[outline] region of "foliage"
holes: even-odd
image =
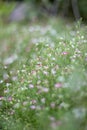
[[[79,22],[73,25],[66,23],[60,19],[50,19],[49,17],[49,21],[41,23],[39,22],[25,25],[21,25],[14,23],[8,25],[4,25],[0,26],[0,76],[0,109],[0,129],[3,130],[53,130],[53,129],[58,130],[86,130],[87,126],[87,66],[87,38],[86,33],[87,27],[79,24],[81,23]]]
[[[5,23],[7,21],[8,17],[14,8],[15,7],[15,3],[11,3],[11,4],[0,2],[0,23],[4,21]]]
[[[39,6],[44,5],[46,7],[47,11],[54,15],[57,14],[55,15],[60,14],[62,13],[64,16],[68,16],[68,17],[72,16],[73,9],[77,7],[76,6],[78,6],[79,12],[82,18],[86,20],[87,20],[87,14],[86,16],[87,12],[87,7],[86,9],[87,5],[87,0],[77,0],[77,5],[76,5],[76,1],[74,7],[72,7],[72,1],[74,0],[57,0],[59,1],[55,0],[31,0],[33,1],[29,0],[25,0],[32,3],[35,5],[38,4]],[[73,13],[74,18],[75,16],[75,14]]]
[[[87,14],[86,16],[87,12],[87,1],[85,0],[79,0],[79,6],[80,12],[82,17],[86,19],[84,20],[87,20]]]
[[[87,0],[3,0],[6,1],[11,1],[9,2],[15,1],[22,2],[24,1],[30,3],[28,4],[32,4],[32,8],[36,9],[35,10],[35,13],[36,11],[38,15],[39,13],[41,17],[41,12],[45,12],[47,14],[54,15],[58,16],[56,15],[61,15],[67,17],[75,17],[77,19],[81,16],[82,19],[86,21],[87,21],[87,14],[86,16],[87,12],[87,7],[86,9],[87,5]],[[73,8],[72,6],[72,2],[75,1]],[[76,6],[78,7],[78,12],[75,8],[77,7]],[[79,16],[75,16],[76,14],[81,15]],[[75,12],[74,10],[75,9]]]

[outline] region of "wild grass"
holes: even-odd
[[[3,130],[46,130],[44,129],[51,130],[87,130],[87,37],[86,33],[87,31],[87,27],[79,24],[80,22],[72,24],[66,23],[59,19],[51,19],[44,23],[38,23],[40,22],[25,25],[21,25],[14,23],[8,25],[4,25],[0,26],[0,129]]]

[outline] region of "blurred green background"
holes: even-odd
[[[26,14],[25,19],[31,20],[34,19],[34,20],[39,17],[39,18],[43,18],[47,16],[48,17],[49,15],[52,16],[58,17],[59,16],[70,19],[75,20],[77,20],[81,18],[83,21],[87,22],[87,0],[1,0],[0,3],[0,17],[4,19],[5,20],[7,19],[6,14],[8,15],[8,14],[12,13],[13,9],[15,8],[15,9],[22,4],[26,3],[27,2],[28,7],[29,5],[28,11],[27,9],[25,16]],[[3,4],[4,2],[4,6]]]

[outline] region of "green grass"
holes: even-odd
[[[13,2],[12,1],[10,5],[8,2],[4,2],[0,1],[0,26],[4,23],[2,22],[7,23],[8,21],[8,17],[14,8],[16,4]]]
[[[87,37],[86,33],[87,31],[87,27],[79,24],[80,22],[72,24],[65,22],[60,19],[48,19],[50,20],[44,23],[37,22],[32,24],[30,23],[26,25],[21,25],[14,23],[8,25],[4,25],[0,26],[0,130],[46,130],[44,129],[51,130],[87,130]]]

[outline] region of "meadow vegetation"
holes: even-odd
[[[47,21],[31,23],[23,24],[13,23],[5,25],[6,24],[1,24],[0,29],[0,130],[87,130],[87,33],[87,26],[82,24],[80,21],[76,23],[69,23],[59,18],[49,18]]]

